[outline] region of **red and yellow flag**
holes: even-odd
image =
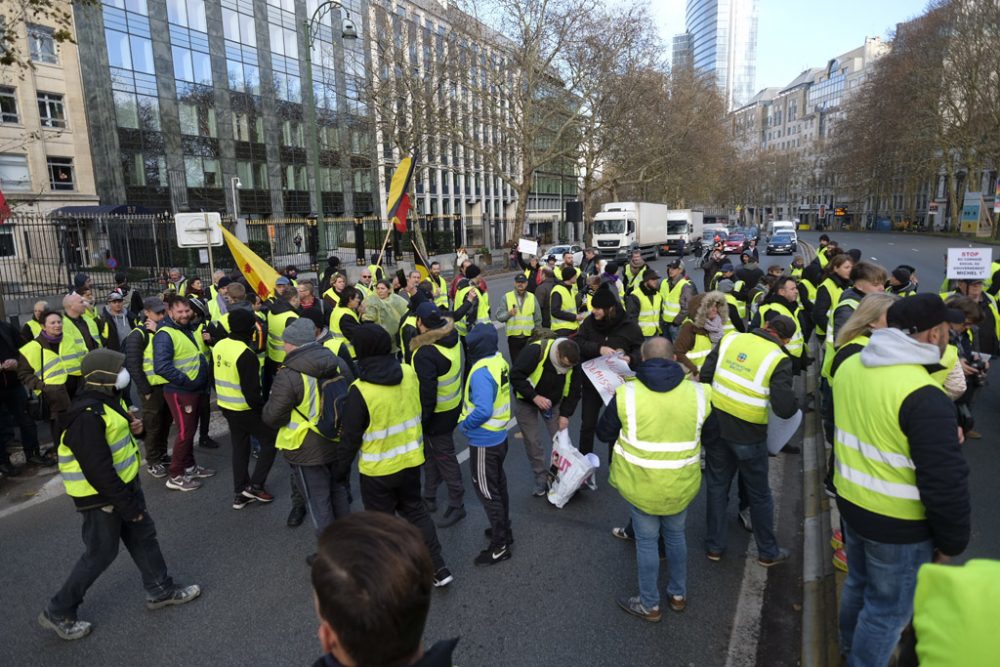
[[[223,227],[220,227],[226,242],[234,258],[236,265],[243,274],[248,283],[255,291],[262,300],[272,297],[275,292],[275,282],[279,277],[279,273],[234,235]]]

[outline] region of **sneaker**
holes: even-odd
[[[161,463],[157,463],[159,464],[154,464],[146,466],[146,470],[148,474],[155,478],[161,478],[166,477],[169,473],[167,467]]]
[[[629,534],[626,527],[613,527],[611,533],[613,537],[626,541],[633,541],[635,535]]]
[[[256,502],[256,498],[247,497],[242,494],[237,494],[234,498],[232,505],[232,509],[238,510],[242,509],[254,502]]]
[[[200,596],[201,588],[197,585],[175,587],[173,590],[162,596],[154,599],[147,598],[146,603],[147,609],[153,610],[168,606],[185,604]]]
[[[713,562],[717,562],[721,561],[722,556],[722,552],[707,550],[706,555],[707,559]]]
[[[170,477],[165,484],[167,488],[186,492],[199,489],[203,484],[199,481],[186,476],[178,476],[176,477]]]
[[[296,505],[292,507],[285,524],[289,527],[297,527],[302,524],[306,515],[306,510],[305,505],[301,506]]]
[[[749,532],[752,532],[752,522],[749,508],[738,511],[738,518],[739,522],[744,529]]]
[[[511,558],[511,549],[506,545],[501,545],[496,547],[489,547],[481,552],[474,560],[474,565],[492,565]]]
[[[216,470],[208,468],[196,465],[185,470],[186,476],[196,479],[210,478],[216,475]]]
[[[454,578],[450,570],[446,567],[442,567],[435,572],[434,576],[433,585],[439,588],[448,586],[449,584],[453,582]]]
[[[680,596],[670,595],[669,598],[669,606],[672,611],[679,612],[683,612],[686,607],[686,599],[684,596]]]
[[[848,565],[846,551],[842,548],[837,548],[834,553],[832,560],[833,564],[836,569],[846,573],[848,570]]]
[[[784,548],[779,548],[778,554],[772,558],[767,558],[759,557],[757,563],[763,567],[771,567],[782,563],[788,560],[791,556],[791,552]]]
[[[442,528],[449,527],[466,517],[467,514],[463,506],[457,507],[452,507],[450,505],[444,513],[441,519],[435,522],[437,526]]]
[[[45,609],[38,615],[38,621],[41,626],[47,629],[54,631],[60,638],[70,641],[80,639],[88,635],[92,630],[92,624],[85,621],[66,619],[60,619],[53,616]]]
[[[511,529],[508,525],[507,536],[507,544],[512,545],[514,541],[513,534]],[[484,531],[484,536],[492,541],[492,529],[487,527]]]
[[[835,529],[833,533],[830,544],[834,550],[843,549],[844,545],[842,531],[839,529]]]
[[[618,605],[625,611],[630,614],[650,622],[660,622],[662,618],[662,613],[657,605],[651,609],[647,609],[642,605],[639,596],[633,597],[622,597],[617,599]]]
[[[242,491],[242,495],[246,498],[264,503],[269,503],[274,500],[274,496],[262,488],[256,489],[252,487],[248,487]]]
[[[215,449],[220,447],[219,443],[210,437],[199,440],[199,447],[210,449]]]

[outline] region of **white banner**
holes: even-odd
[[[521,238],[518,243],[518,250],[519,252],[531,255],[537,255],[538,249],[538,242],[532,240]]]
[[[992,248],[948,248],[946,278],[951,279],[989,279],[992,275],[991,269],[992,261]]]
[[[615,394],[615,390],[624,383],[626,377],[632,377],[636,374],[630,369],[622,353],[592,359],[583,363],[581,368],[601,396],[603,402],[606,406]]]

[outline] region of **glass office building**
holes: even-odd
[[[748,103],[755,93],[758,5],[758,0],[688,0],[686,8],[686,30],[689,42],[686,46],[695,70],[714,76],[719,89],[723,92],[729,111],[738,108]]]

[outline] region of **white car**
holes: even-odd
[[[546,259],[550,254],[555,256],[558,264],[562,263],[563,254],[569,252],[573,253],[573,260],[574,266],[579,267],[583,260],[583,250],[581,246],[577,245],[553,245],[538,255],[540,262],[544,263]]]

